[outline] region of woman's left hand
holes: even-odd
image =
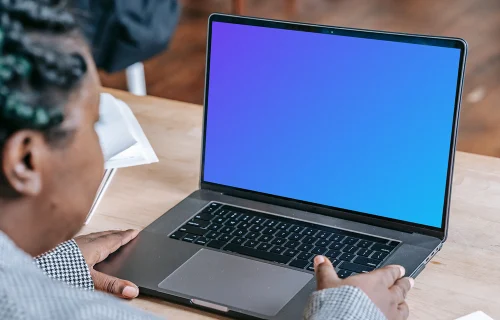
[[[131,299],[137,297],[139,293],[138,287],[131,282],[107,275],[98,271],[94,270],[94,266],[98,263],[103,261],[111,254],[135,238],[139,232],[138,230],[129,230],[125,231],[105,231],[76,237],[75,240],[81,251],[89,268],[94,283],[95,289],[109,293],[117,296],[123,298]]]

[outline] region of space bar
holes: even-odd
[[[245,247],[237,245],[230,243],[223,248],[223,250],[228,251],[234,252],[239,254],[248,256],[264,260],[286,264],[291,261],[291,257],[283,256],[276,254]]]

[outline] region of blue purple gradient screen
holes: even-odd
[[[204,170],[203,181],[289,198],[440,228],[442,221],[460,55],[460,49],[438,47],[260,27],[213,22],[212,33]]]

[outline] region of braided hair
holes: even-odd
[[[70,93],[81,83],[87,71],[87,65],[82,55],[76,52],[69,52],[64,47],[63,39],[79,37],[76,19],[66,8],[65,0],[0,0],[0,148],[5,143],[9,136],[17,131],[25,129],[38,130],[44,133],[47,138],[58,137],[64,134],[59,128],[64,119],[64,107],[68,102]]]

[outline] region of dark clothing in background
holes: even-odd
[[[98,68],[102,69],[110,73],[123,70],[134,63],[144,61],[160,53],[166,49],[178,23],[180,14],[180,6],[177,0],[72,0],[75,15],[81,18],[82,30],[92,46],[92,52]]]

